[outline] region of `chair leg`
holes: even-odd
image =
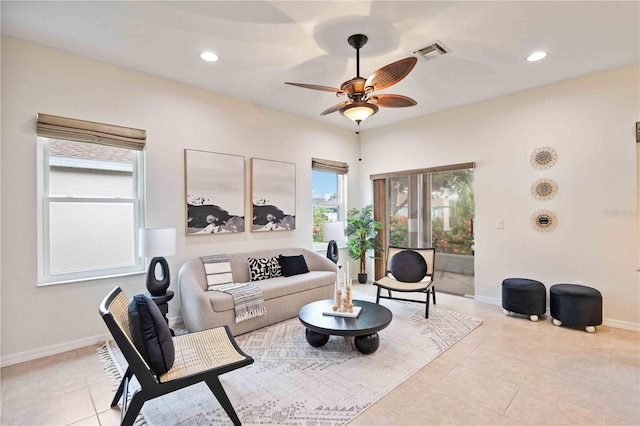
[[[205,380],[208,386],[227,414],[236,426],[242,425],[227,395],[218,378],[219,377],[212,377]]]
[[[431,289],[433,302],[434,306],[436,303],[436,296],[435,287],[432,287]]]
[[[376,304],[379,304],[381,289],[381,287],[377,287],[376,302]]]
[[[125,414],[121,422],[121,426],[132,426],[146,400],[143,394],[137,391],[133,396],[126,410],[123,414]]]
[[[425,312],[425,318],[428,319],[429,317],[429,304],[430,300],[429,293],[428,291],[426,295]]]
[[[130,380],[133,374],[130,367],[128,367],[124,375],[117,391],[111,404],[111,407],[115,407],[118,403],[123,393],[125,386],[126,381]]]

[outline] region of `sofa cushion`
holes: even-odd
[[[133,342],[136,348],[156,375],[160,375],[166,373],[173,365],[175,358],[175,350],[173,341],[169,327],[156,304],[147,296],[141,294],[133,297],[128,306],[129,320],[129,327]]]
[[[248,260],[249,273],[250,277],[250,281],[257,281],[270,278],[271,273],[270,270],[270,259],[266,258],[253,258],[249,257]]]
[[[263,292],[264,301],[287,296],[295,293],[302,292],[325,286],[333,287],[335,280],[335,273],[331,271],[310,271],[309,273],[288,277],[283,276],[254,282]],[[222,312],[234,309],[233,298],[228,294],[223,292],[214,291],[206,293],[215,312]]]
[[[270,278],[273,278],[278,277],[283,275],[282,273],[282,269],[278,257],[272,257],[270,260],[270,265],[271,271]]]
[[[306,262],[303,255],[288,256],[280,255],[278,259],[282,269],[282,273],[285,277],[289,277],[295,275],[304,274],[309,272]]]
[[[249,257],[248,260],[249,273],[250,281],[257,281],[271,278],[283,275],[282,274],[281,266],[277,257],[267,258],[255,258]]]

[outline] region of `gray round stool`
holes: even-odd
[[[538,316],[546,313],[546,287],[540,282],[535,280],[523,278],[509,278],[502,281],[502,305],[504,314],[516,313],[528,315],[531,321],[538,321]]]
[[[578,326],[585,326],[585,330],[591,333],[595,332],[595,325],[602,325],[602,294],[597,290],[588,286],[573,284],[555,284],[550,287],[550,312],[553,319],[553,324],[557,326],[564,324]]]

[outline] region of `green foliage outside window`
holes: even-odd
[[[449,231],[444,231],[443,220],[440,216],[432,218],[432,243],[438,252],[467,255],[473,255],[474,247],[473,227],[474,207],[473,174],[472,170],[461,170],[434,174],[432,185],[432,197],[447,193],[454,196],[449,209]]]
[[[322,207],[314,206],[312,214],[313,214],[313,243],[323,243],[323,224],[328,222],[328,214],[332,211],[326,207]]]
[[[406,216],[398,215],[389,216],[389,241],[391,246],[398,246],[403,247],[408,246],[408,219]]]
[[[436,218],[432,221],[433,239],[433,246],[436,247],[437,251],[443,253],[447,253],[469,255],[473,255],[473,242],[474,242],[472,226],[472,220],[460,220],[458,225],[454,226],[448,231],[443,231],[443,222],[441,218]]]
[[[473,170],[455,170],[457,171],[441,172],[431,174],[431,192],[432,200],[441,200],[448,199],[447,205],[438,201],[437,206],[432,206],[432,246],[436,248],[438,252],[466,255],[473,255],[474,248],[473,227],[474,209]],[[407,193],[408,189],[409,179],[396,178],[392,181],[390,200],[405,200],[400,204],[391,206],[391,210],[388,220],[389,245],[396,246],[409,246],[409,234],[408,219],[405,214],[400,212],[404,207],[406,211],[408,196],[401,197],[402,193]],[[447,212],[449,229],[445,232],[443,224],[443,219],[445,208]]]

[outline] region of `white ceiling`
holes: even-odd
[[[382,66],[413,54],[415,50],[439,40],[451,50],[449,54],[430,61],[420,58],[414,70],[400,83],[381,92],[410,96],[418,102],[416,107],[397,109],[384,108],[363,123],[363,130],[396,122],[425,114],[639,61],[640,55],[640,2],[588,1],[488,1],[443,2],[429,1],[203,1],[123,2],[1,1],[2,33],[191,85],[353,130],[356,124],[336,113],[321,118],[320,112],[340,101],[334,94],[284,85],[288,81],[339,87],[341,83],[355,76],[355,50],[347,44],[348,35],[365,33],[370,41],[361,50],[360,73],[365,78]],[[525,62],[525,56],[540,48],[550,53],[545,60],[535,63]],[[204,50],[213,50],[221,59],[216,63],[204,63],[198,56]]]

